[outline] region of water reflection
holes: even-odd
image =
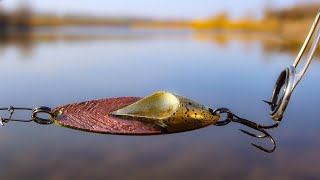
[[[268,55],[274,53],[286,53],[295,56],[301,48],[303,41],[291,42],[290,39],[286,39],[279,35],[273,33],[257,32],[240,32],[242,31],[236,32],[215,32],[217,31],[212,32],[208,32],[196,31],[193,36],[195,40],[200,42],[207,41],[211,41],[219,46],[223,47],[229,43],[237,41],[247,45],[251,44],[255,42],[259,42],[261,44],[264,54]]]
[[[33,28],[32,30],[24,31],[15,31],[8,33],[0,33],[0,51],[5,48],[9,46],[13,46],[19,49],[20,54],[24,57],[30,57],[32,54],[32,50],[37,47],[38,44],[44,44],[61,42],[72,43],[79,43],[102,41],[126,41],[124,42],[151,40],[149,39],[173,38],[178,39],[185,38],[189,36],[191,32],[188,30],[183,29],[169,30],[149,30],[125,28],[101,27],[67,27],[47,28],[43,27],[41,28]]]
[[[121,28],[99,27],[63,27],[49,28],[42,27],[38,28],[34,28],[28,31],[15,32],[7,33],[0,35],[0,51],[6,47],[10,46],[14,46],[18,48],[23,58],[32,56],[32,51],[38,44],[64,42],[70,43],[104,41],[140,41],[156,39],[166,39],[170,38],[181,39],[191,38],[196,41],[203,42],[209,41],[222,48],[224,48],[229,44],[233,42],[240,42],[245,47],[250,48],[249,46],[253,43],[259,43],[262,47],[263,52],[266,56],[275,53],[286,53],[292,55],[296,55],[301,46],[301,42],[293,44],[289,41],[271,33],[259,32],[238,32],[200,31],[196,31],[185,29],[166,30],[166,29],[157,30],[143,29]],[[246,53],[251,50],[245,49]]]

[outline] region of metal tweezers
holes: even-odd
[[[275,121],[280,122],[282,118],[288,104],[291,96],[293,92],[297,85],[303,77],[307,70],[313,58],[319,42],[320,36],[320,29],[319,24],[320,14],[320,10],[319,10],[307,37],[302,47],[293,64],[293,65],[289,66],[282,71],[279,76],[276,82],[274,89],[272,93],[271,101],[269,103],[271,110],[270,115]],[[313,42],[307,55],[304,64],[301,65],[301,69],[297,71],[297,67],[301,61],[302,57],[306,51],[307,47],[310,42],[314,34]],[[283,93],[279,96],[281,91]],[[317,33],[314,35],[315,31]]]

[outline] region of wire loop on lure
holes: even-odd
[[[0,116],[0,125],[4,126],[4,123],[7,123],[11,121],[18,122],[31,122],[33,121],[39,124],[45,124],[43,125],[51,124],[53,123],[51,119],[49,118],[42,118],[38,115],[41,113],[49,114],[50,117],[54,117],[54,115],[49,107],[42,106],[35,108],[16,107],[11,106],[7,108],[0,108],[0,111],[7,111],[9,112],[9,116],[8,118],[4,118]],[[14,119],[13,116],[14,112],[18,110],[23,111],[31,111],[31,118],[29,119]]]
[[[262,133],[262,135],[260,135],[254,134],[244,130],[240,129],[240,131],[246,134],[256,138],[269,138],[273,146],[271,149],[267,149],[261,146],[251,143],[252,145],[261,150],[268,153],[273,153],[276,148],[276,144],[273,138],[269,133],[265,131],[265,129],[269,129],[274,127],[273,125],[271,126],[263,126],[257,123],[250,121],[246,119],[241,118],[238,116],[232,113],[229,109],[225,108],[221,108],[214,110],[210,109],[211,113],[214,115],[226,114],[227,116],[228,117],[224,120],[222,121],[218,121],[213,125],[218,126],[223,126],[229,124],[230,122],[234,122],[239,123],[253,129],[258,131]]]

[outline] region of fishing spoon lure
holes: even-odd
[[[206,127],[212,125],[219,126],[223,126],[233,122],[239,123],[262,133],[263,134],[256,134],[243,130],[240,131],[256,138],[269,138],[273,147],[268,149],[252,143],[252,145],[263,151],[270,153],[274,151],[276,147],[276,143],[266,130],[277,127],[282,119],[292,93],[304,75],[312,60],[319,41],[320,35],[319,21],[320,11],[318,13],[307,37],[293,65],[288,67],[281,72],[276,82],[270,101],[266,101],[269,105],[271,110],[270,114],[275,123],[272,125],[264,126],[249,120],[239,117],[226,108],[221,108],[213,109],[187,98],[164,91],[156,92],[143,98],[137,97],[123,97],[94,100],[60,106],[53,109],[44,106],[35,108],[20,108],[14,107],[4,108],[0,108],[0,112],[4,110],[9,112],[9,118],[0,117],[0,122],[2,125],[11,121],[24,122],[35,122],[39,124],[54,124],[65,127],[86,131],[98,133],[122,135],[151,135],[168,134],[188,131]],[[18,110],[31,111],[31,118],[28,120],[13,119],[13,113]],[[314,37],[310,50],[306,57],[306,61],[300,71],[297,71],[297,67],[312,37]],[[40,114],[48,114],[50,118],[42,118]],[[223,114],[225,114],[225,120],[220,120]],[[316,36],[313,34],[317,30]]]
[[[273,145],[272,149],[267,149],[257,145],[253,144],[256,147],[267,152],[273,152],[275,148],[275,141],[264,129],[260,128],[261,125],[234,115],[229,109],[225,108],[212,109],[187,98],[164,91],[159,91],[143,98],[137,97],[123,97],[102,99],[64,105],[52,109],[44,106],[32,109],[30,108],[15,108],[17,107],[1,108],[0,110],[5,110],[10,112],[9,118],[4,118],[0,117],[0,121],[2,125],[11,121],[22,122],[34,122],[45,125],[54,124],[64,127],[85,131],[97,133],[120,135],[152,135],[169,134],[188,131],[206,127],[210,125],[223,126],[232,122],[236,122],[244,125],[263,133],[263,135],[256,135],[243,130],[240,131],[257,138],[270,138]],[[16,110],[27,110],[31,111],[31,118],[28,120],[19,120],[12,117]],[[222,114],[226,114],[226,119],[220,122],[219,120]],[[42,118],[41,114],[48,114],[50,118]]]

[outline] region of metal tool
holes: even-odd
[[[270,105],[271,110],[270,115],[276,122],[277,123],[269,127],[276,127],[282,119],[284,113],[289,102],[291,96],[294,90],[306,72],[313,58],[319,42],[320,36],[320,29],[319,24],[320,14],[320,10],[319,10],[314,21],[312,26],[309,32],[301,49],[294,62],[293,65],[289,66],[282,71],[279,76],[274,87],[271,98],[270,102],[265,101]],[[313,42],[303,64],[300,65],[301,69],[297,71],[297,67],[301,61],[304,54],[305,54],[307,47],[311,40],[313,35]]]

